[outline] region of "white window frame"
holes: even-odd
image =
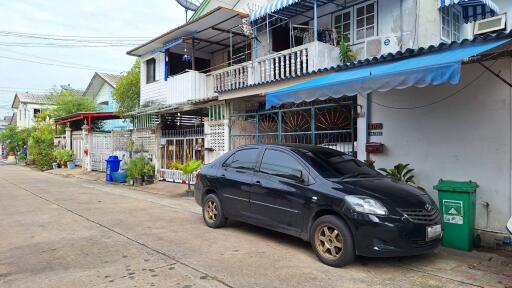
[[[335,16],[342,15],[347,12],[350,12],[350,40],[349,45],[353,45],[365,42],[369,38],[373,37],[378,36],[378,0],[371,0],[348,8],[340,11],[333,14],[332,21],[332,27],[336,30]],[[356,21],[357,21],[356,14],[357,8],[362,7],[369,5],[370,4],[374,4],[374,35],[366,37],[366,31],[365,32],[365,37],[356,41],[356,32],[357,28]],[[365,20],[365,26],[364,30],[366,30],[366,23],[366,19]],[[365,14],[364,19],[367,16]],[[343,22],[340,24],[343,25]]]
[[[440,13],[440,36],[441,40],[445,42],[460,41],[462,38],[462,28],[463,24],[462,17],[462,13],[456,7],[452,6],[446,6],[439,9]],[[449,27],[445,26],[443,21],[447,14],[443,12],[447,12],[448,21]],[[448,34],[448,38],[443,34],[443,30],[447,30]],[[459,18],[459,23],[455,23],[455,15]],[[458,25],[457,29],[454,25]]]
[[[346,43],[350,45],[354,43],[354,11],[353,7],[350,7],[334,14],[332,20],[333,21],[332,26],[336,31],[337,32],[336,22],[335,20],[336,16],[341,16],[342,21],[339,25],[341,29],[340,30],[342,29],[344,23],[346,22],[343,22],[343,14],[350,12],[350,22],[349,20],[350,28],[349,34],[350,36],[350,41]],[[342,39],[338,39],[338,43],[335,44],[338,46],[341,40]],[[343,32],[345,31],[341,31],[341,35],[345,34]]]
[[[366,39],[373,37],[378,36],[378,8],[377,1],[373,0],[354,6],[353,9],[353,43],[355,44],[362,43],[366,41]],[[367,15],[365,14],[364,18],[365,23],[364,30],[365,36],[361,39],[357,39],[357,10],[359,7],[363,7],[368,5],[373,3],[374,7],[374,21],[373,25],[374,27],[374,31],[373,35],[367,36],[366,33],[367,26],[366,23],[366,19]]]

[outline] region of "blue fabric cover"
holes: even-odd
[[[336,98],[346,95],[366,94],[375,91],[387,91],[393,89],[402,89],[413,86],[422,87],[429,85],[438,85],[446,83],[458,84],[461,76],[461,65],[463,60],[494,48],[511,40],[509,38],[504,40],[473,44],[462,47],[410,58],[390,63],[385,63],[350,69],[326,75],[281,89],[266,93],[266,108],[268,109],[274,106],[278,106],[284,103],[298,103],[306,101],[323,100],[332,97]]]

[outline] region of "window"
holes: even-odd
[[[345,43],[352,44],[362,42],[367,38],[377,36],[377,6],[376,1],[370,1],[342,11],[334,15],[333,22],[334,20],[333,26],[338,35],[338,40],[343,39]]]
[[[345,43],[352,43],[352,9],[348,9],[348,10],[343,11],[339,14],[334,16],[334,27],[338,35],[338,37],[340,43],[342,38]]]
[[[374,170],[369,168],[362,162],[350,156],[336,150],[319,147],[318,148],[305,150],[306,149],[296,149],[293,151],[304,160],[320,175],[325,178],[339,178],[350,175],[368,176],[377,177],[382,175]]]
[[[289,179],[293,180],[297,180],[303,176],[302,171],[302,165],[294,158],[290,155],[283,152],[270,149],[267,149],[264,154],[260,168],[260,172],[267,174]]]
[[[447,6],[440,8],[441,20],[441,39],[448,42],[453,41],[460,41],[461,39],[462,16],[460,12],[456,8],[452,6],[446,7]]]
[[[235,153],[224,162],[223,166],[231,168],[247,170],[251,170],[255,168],[257,160],[258,154],[258,148],[248,149],[241,150]]]
[[[148,84],[156,81],[156,62],[155,58],[151,58],[146,61],[146,83],[148,83]]]
[[[33,115],[35,116],[41,113],[42,112],[41,109],[33,109]]]
[[[370,37],[376,36],[376,5],[375,1],[370,3],[366,3],[355,7],[355,41],[358,42]]]

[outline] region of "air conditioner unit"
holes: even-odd
[[[506,27],[506,14],[504,14],[489,18],[483,19],[475,22],[474,29],[474,34],[477,35],[491,32],[495,32],[500,30],[504,30]]]
[[[398,37],[394,35],[387,36],[381,36],[373,37],[366,39],[365,44],[365,58],[377,57],[384,54],[393,53],[397,52],[400,48]]]

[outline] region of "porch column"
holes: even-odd
[[[72,136],[72,130],[68,125],[65,129],[66,148],[71,150],[72,146],[71,140]]]
[[[91,151],[90,149],[92,145],[91,144],[91,133],[89,133],[89,128],[87,125],[83,125],[82,128],[83,149],[84,150],[80,153],[84,153],[84,155],[82,163],[82,168],[86,171],[92,171],[91,158]]]
[[[314,0],[314,16],[313,14],[314,22],[314,40],[316,43],[318,36],[318,21],[317,4],[317,0]]]
[[[371,108],[369,107],[370,103],[368,100],[369,94],[358,94],[357,97],[357,120],[357,158],[362,161],[367,160],[367,155],[365,147],[368,140],[368,133],[369,113]]]
[[[191,59],[192,63],[192,70],[196,71],[195,60],[195,39],[196,38],[192,37],[192,61]]]

